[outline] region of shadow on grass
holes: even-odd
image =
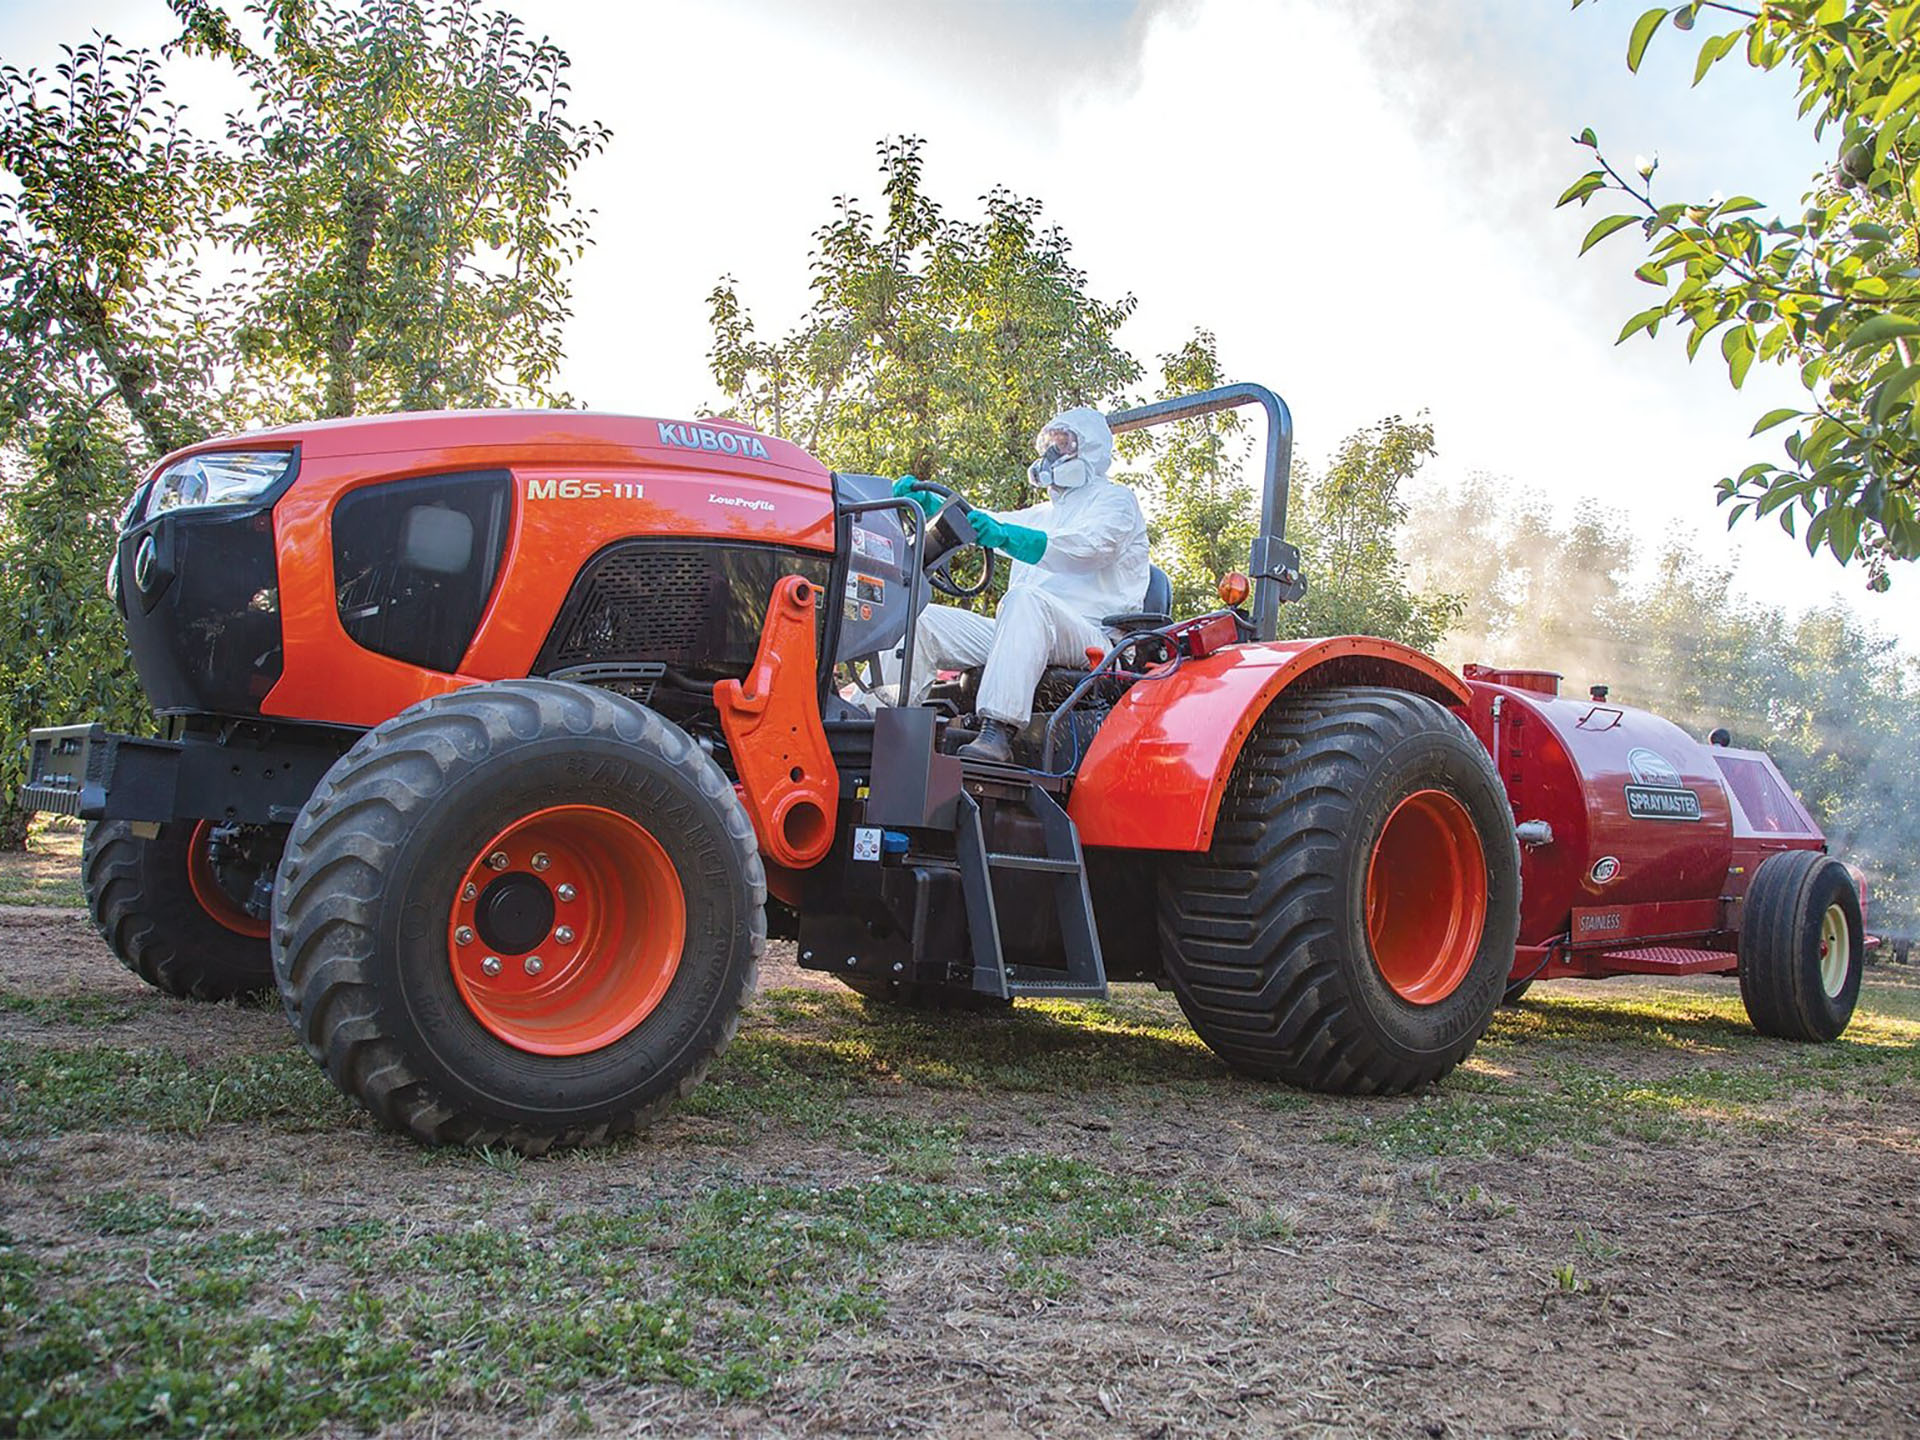
[[[760,1113],[822,1131],[840,1127],[847,1099],[917,1089],[940,1092],[1116,1092],[1225,1081],[1229,1073],[1170,1007],[1127,997],[1095,1004],[1039,1002],[1002,1014],[922,1013],[831,992],[786,990],[770,992],[755,1003],[733,1048],[684,1107],[688,1113],[726,1120]]]

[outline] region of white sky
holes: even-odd
[[[730,272],[764,333],[783,333],[805,306],[809,239],[841,192],[878,203],[874,142],[901,132],[925,137],[928,192],[958,213],[996,183],[1039,198],[1070,237],[1095,295],[1140,298],[1122,341],[1149,367],[1200,325],[1215,331],[1227,374],[1273,386],[1292,406],[1300,454],[1319,460],[1350,430],[1390,414],[1432,414],[1442,477],[1485,471],[1548,494],[1565,514],[1587,499],[1624,511],[1651,552],[1666,535],[1688,536],[1706,558],[1731,561],[1752,596],[1796,609],[1837,593],[1920,654],[1920,572],[1903,565],[1885,597],[1767,526],[1726,532],[1712,482],[1777,450],[1778,438],[1746,439],[1753,418],[1797,393],[1784,376],[1756,372],[1736,395],[1712,346],[1690,367],[1677,341],[1611,343],[1627,315],[1653,301],[1632,276],[1632,231],[1578,260],[1578,240],[1600,212],[1550,208],[1585,159],[1566,137],[1591,123],[1617,161],[1659,151],[1663,193],[1679,199],[1721,189],[1792,207],[1819,157],[1792,117],[1790,81],[1724,66],[1690,91],[1694,45],[1663,31],[1637,78],[1624,70],[1625,36],[1641,6],[1620,0],[1569,9],[1534,0],[825,0],[521,0],[511,8],[570,52],[576,113],[611,125],[615,140],[578,178],[577,196],[596,210],[595,247],[577,268],[564,384],[594,408],[681,415],[719,398],[706,369],[705,295]],[[128,42],[158,43],[172,32],[163,0],[97,0],[80,8],[0,0],[0,58],[47,68],[61,43],[99,27]],[[173,86],[211,133],[232,91],[199,65]]]

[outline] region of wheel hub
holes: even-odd
[[[1471,970],[1482,936],[1489,904],[1485,853],[1469,812],[1457,798],[1445,791],[1431,789],[1414,792],[1398,804],[1381,829],[1366,875],[1366,914],[1370,945],[1382,977],[1399,998],[1417,1006],[1437,1003],[1456,991]]]
[[[580,1055],[611,1045],[639,1025],[660,1005],[678,970],[687,929],[687,898],[676,867],[655,835],[627,814],[595,805],[566,805],[535,811],[511,823],[473,854],[454,884],[446,938],[448,959],[458,993],[477,1022],[499,1040],[519,1050],[546,1055]]]
[[[526,872],[499,875],[481,892],[475,908],[474,927],[483,943],[493,952],[520,956],[537,948],[552,932],[556,910],[553,894],[542,880]]]
[[[1838,903],[1828,907],[1822,918],[1819,945],[1820,976],[1823,989],[1829,998],[1836,998],[1844,991],[1851,968],[1851,932],[1845,912]]]

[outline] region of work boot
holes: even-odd
[[[1008,723],[992,717],[983,717],[979,737],[957,750],[958,757],[967,760],[1010,764],[1012,760],[1010,742],[1014,731]]]

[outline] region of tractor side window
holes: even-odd
[[[504,470],[405,479],[355,490],[341,500],[333,515],[332,538],[337,608],[343,627],[355,642],[376,653],[433,670],[452,673],[471,642],[499,571],[510,509],[510,477]]]

